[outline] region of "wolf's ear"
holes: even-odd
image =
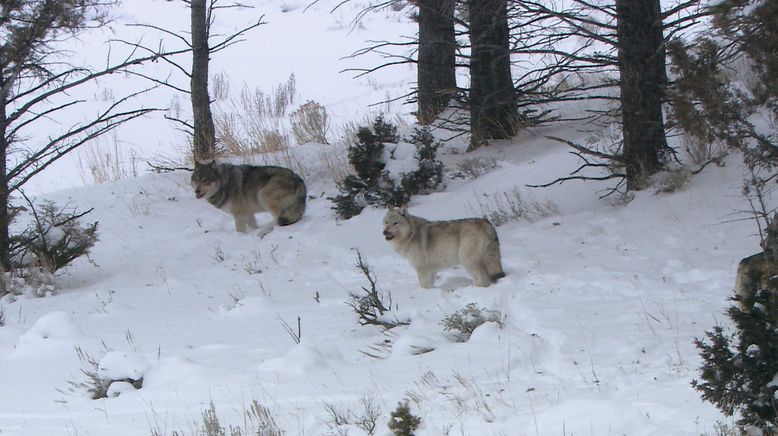
[[[206,160],[197,160],[195,161],[195,165],[196,167],[201,166],[207,166],[214,167],[216,163],[214,159],[210,159]]]
[[[407,208],[406,206],[402,206],[398,208],[398,211],[400,215],[405,216],[408,214]]]

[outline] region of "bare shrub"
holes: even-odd
[[[290,169],[296,173],[307,179],[311,173],[311,166],[303,151],[296,147],[288,147],[280,149],[276,152],[255,154],[249,155],[246,160],[259,165],[271,165],[282,166]]]
[[[686,133],[681,136],[681,144],[684,151],[692,164],[699,168],[710,162],[720,162],[727,154],[727,150],[724,145],[716,141],[707,141]]]
[[[194,423],[195,429],[190,434],[194,436],[281,436],[285,433],[279,428],[270,410],[255,400],[251,402],[249,408],[244,411],[244,421],[243,426],[223,426],[214,403],[211,399],[207,409],[202,411],[200,421]],[[157,423],[150,431],[151,436],[166,436],[168,431],[162,430]],[[173,430],[170,434],[174,436],[186,436],[186,432],[179,430]]]
[[[392,304],[392,298],[390,292],[379,291],[376,286],[377,281],[369,266],[363,258],[360,252],[357,250],[357,266],[369,282],[369,288],[362,286],[362,293],[349,292],[351,301],[347,303],[354,311],[358,317],[358,321],[360,325],[376,325],[388,329],[403,325],[409,324],[408,320],[400,320],[396,316],[392,317],[388,316],[386,312],[390,312]]]
[[[464,308],[454,313],[443,318],[441,322],[445,331],[454,332],[456,338],[458,342],[467,342],[475,329],[487,322],[496,322],[501,328],[504,324],[504,318],[501,311],[481,308],[475,303],[470,303]]]
[[[289,148],[290,143],[288,135],[282,129],[263,129],[258,132],[259,141],[256,147],[252,150],[261,153],[270,153],[285,150]]]
[[[226,75],[220,73],[213,76],[210,81],[211,87],[211,97],[215,100],[223,100],[229,98],[230,82]]]
[[[88,379],[84,381],[68,381],[71,391],[78,392],[85,392],[89,393],[91,399],[107,398],[110,385],[113,380],[106,380],[98,374],[99,362],[87,352],[77,346],[75,349],[82,366],[81,371]]]
[[[499,166],[498,159],[493,156],[476,156],[478,157],[467,158],[456,164],[457,171],[451,175],[455,177],[470,179],[475,179],[491,171]]]
[[[276,422],[270,409],[260,404],[257,400],[253,399],[251,404],[248,410],[246,410],[245,415],[248,421],[248,427],[254,431],[246,434],[252,434],[256,436],[282,436],[283,434]]]
[[[317,142],[323,144],[328,144],[327,135],[330,126],[328,114],[325,107],[314,101],[308,101],[290,114],[290,120],[292,129],[295,139],[298,144],[304,144],[310,142]]]
[[[356,412],[350,409],[344,409],[332,403],[324,403],[325,410],[329,416],[328,422],[326,423],[330,430],[337,432],[338,435],[348,435],[348,431],[345,427],[354,425],[359,428],[369,435],[374,435],[377,428],[378,421],[382,414],[381,408],[377,405],[372,397],[364,396],[360,400],[360,409]]]
[[[517,186],[510,190],[502,192],[495,193],[491,195],[484,193],[483,198],[478,200],[481,215],[497,226],[513,221],[524,219],[530,221],[539,218],[546,217],[558,214],[558,208],[552,201],[548,200],[544,203],[525,199]]]
[[[339,127],[338,132],[338,142],[345,144],[352,144],[358,141],[357,133],[358,134],[360,128],[364,125],[368,125],[372,120],[367,120],[363,122],[355,121],[346,121]]]
[[[268,94],[258,89],[251,90],[248,86],[244,85],[237,99],[231,98],[226,102],[226,109],[217,105],[214,115],[214,121],[218,139],[220,144],[229,155],[245,155],[279,150],[288,146],[289,140],[284,128],[282,119],[286,114],[287,108],[293,103],[296,92],[296,82],[293,74],[287,81],[281,84],[272,92]]]
[[[349,164],[348,157],[348,152],[346,148],[334,147],[320,150],[317,153],[319,162],[321,163],[329,175],[331,180],[340,183],[349,175],[353,174],[353,170]]]
[[[109,144],[103,137],[99,137],[86,145],[78,155],[78,161],[80,176],[85,185],[94,183],[99,184],[131,177],[137,177],[140,159],[135,150],[130,148],[128,152],[124,152],[114,130]]]

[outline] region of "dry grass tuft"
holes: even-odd
[[[293,133],[298,144],[304,144],[310,142],[317,142],[323,144],[328,144],[327,135],[330,126],[327,111],[322,105],[314,101],[308,101],[290,115],[290,119]]]

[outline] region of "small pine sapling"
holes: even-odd
[[[415,170],[400,174],[394,180],[387,169],[387,159],[394,159],[391,153],[386,153],[386,144],[396,144],[401,140],[397,134],[397,127],[378,117],[371,128],[361,127],[357,134],[357,143],[349,148],[349,161],[355,173],[344,178],[338,185],[341,194],[331,199],[335,204],[333,208],[339,217],[347,219],[359,214],[367,205],[388,206],[401,206],[407,204],[412,195],[431,193],[443,183],[444,165],[437,158],[437,152],[440,142],[433,137],[428,128],[417,129],[410,139],[417,149],[414,155],[416,162]]]
[[[398,404],[397,408],[392,412],[388,426],[394,436],[413,436],[415,431],[421,426],[421,418],[412,414],[409,407],[408,400],[406,400]]]
[[[348,175],[338,186],[341,194],[331,199],[335,204],[334,208],[340,217],[347,219],[359,214],[367,204],[384,204],[391,199],[394,188],[393,184],[384,168],[383,155],[384,143],[389,142],[395,143],[399,140],[396,127],[386,122],[379,116],[375,121],[372,129],[365,127],[360,127],[357,134],[357,143],[351,146],[348,151],[349,162],[357,174]]]
[[[402,190],[409,199],[411,195],[426,194],[433,192],[439,188],[443,181],[444,171],[444,166],[442,162],[437,159],[437,152],[441,143],[433,137],[428,127],[416,128],[410,139],[411,143],[415,144],[416,148],[415,158],[418,162],[418,169],[412,172],[404,174],[401,183]]]

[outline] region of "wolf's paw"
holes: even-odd
[[[264,226],[260,227],[254,231],[254,233],[257,237],[262,238],[263,238],[273,230],[273,225],[271,224],[272,225]]]
[[[469,286],[472,284],[471,280],[466,277],[460,276],[447,277],[440,287],[442,291],[451,292],[461,288]]]

